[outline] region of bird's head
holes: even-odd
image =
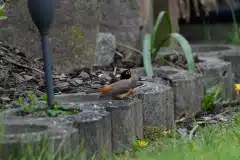
[[[124,70],[121,74],[121,79],[127,79],[131,78],[131,74],[132,76],[130,69],[126,69],[128,70]]]

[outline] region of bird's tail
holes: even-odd
[[[102,88],[89,90],[90,91],[85,91],[86,94],[95,93],[99,93],[99,92],[103,94],[104,95],[108,94],[109,90],[110,92],[111,86],[110,85],[106,85]]]

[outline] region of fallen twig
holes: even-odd
[[[139,53],[142,54],[144,54],[139,50],[137,49],[127,45],[125,45],[121,43],[117,42],[117,45],[124,47]]]
[[[192,140],[194,134],[199,126],[200,125],[197,125],[195,126],[194,127],[190,132],[189,137],[190,140]]]
[[[10,64],[8,64],[8,65],[5,76],[4,83],[4,88],[5,90],[8,83],[9,73],[9,72],[12,65]]]
[[[187,119],[184,117],[178,120],[175,120],[176,125],[177,123],[181,123],[185,121]]]
[[[5,47],[1,45],[0,44],[0,49],[8,53],[10,53],[8,49]]]
[[[16,62],[10,60],[3,57],[0,58],[2,59],[17,66],[25,68],[31,70],[35,71],[41,74],[44,74],[44,72],[39,70],[35,68],[32,68],[28,66],[20,64]]]
[[[124,56],[119,52],[115,51],[116,54],[122,58],[124,58]]]
[[[115,76],[116,75],[117,67],[114,67],[114,70],[113,75]]]

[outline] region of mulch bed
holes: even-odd
[[[0,96],[0,103],[12,104],[18,97],[27,97],[27,93],[32,90],[38,97],[45,92],[44,80],[43,63],[40,59],[30,59],[26,54],[15,48],[0,42]],[[101,69],[97,69],[96,68],[94,72],[90,72],[90,68],[86,68],[82,67],[75,70],[68,74],[59,73],[53,70],[53,78],[54,90],[55,94],[66,93],[70,93],[83,92],[90,89],[94,89],[99,88],[105,84],[110,83],[114,79],[119,76],[120,71],[118,68],[114,76],[112,72],[106,72]]]

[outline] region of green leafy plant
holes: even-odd
[[[150,45],[152,56],[154,56],[155,57],[158,53],[161,47],[166,46],[168,46],[170,43],[170,35],[172,32],[172,24],[170,18],[170,17],[167,12],[163,11],[159,13],[158,17],[154,26],[154,28],[151,37],[151,47]]]
[[[145,72],[147,76],[151,76],[153,75],[152,66],[152,58],[154,59],[161,56],[162,55],[159,56],[159,52],[161,47],[168,46],[171,42],[172,39],[177,41],[180,45],[186,58],[188,65],[188,70],[192,72],[196,71],[195,70],[195,65],[191,47],[190,46],[187,40],[181,35],[177,33],[172,33],[172,26],[169,14],[167,12],[163,11],[159,13],[159,14],[152,33],[151,35],[147,34],[144,36],[143,45],[143,60],[144,64]]]
[[[239,45],[240,43],[240,30],[238,24],[237,19],[234,8],[232,1],[233,0],[226,0],[227,3],[229,8],[230,8],[233,20],[233,31],[229,33],[229,34],[227,42],[232,44],[236,44]]]
[[[205,111],[209,111],[213,109],[216,102],[218,102],[220,100],[219,96],[223,88],[223,84],[221,83],[219,84],[218,84],[207,89],[205,93],[205,95],[202,102],[202,106]]]
[[[29,98],[29,103],[25,103],[24,99],[21,97],[18,98],[17,103],[19,105],[23,107],[23,109],[24,113],[29,114],[31,114],[36,116],[40,116],[46,115],[50,117],[55,117],[61,115],[69,115],[76,114],[80,112],[78,109],[71,108],[67,108],[67,109],[61,106],[56,103],[54,104],[53,108],[50,109],[47,105],[47,95],[45,94],[42,95],[40,100],[33,92],[29,92],[27,96],[28,100]]]
[[[6,3],[5,2],[1,5],[0,6],[0,20],[3,20],[8,18],[5,16],[4,9]]]
[[[1,111],[2,111],[6,110],[7,106],[6,108],[6,103],[3,99],[1,106]]]
[[[150,46],[151,36],[150,34],[146,34],[144,37],[143,44],[143,50],[142,54],[144,67],[145,72],[147,75],[148,76],[153,76],[152,64]]]
[[[205,21],[203,23],[203,28],[204,40],[211,41],[212,40],[211,33],[211,29]]]

